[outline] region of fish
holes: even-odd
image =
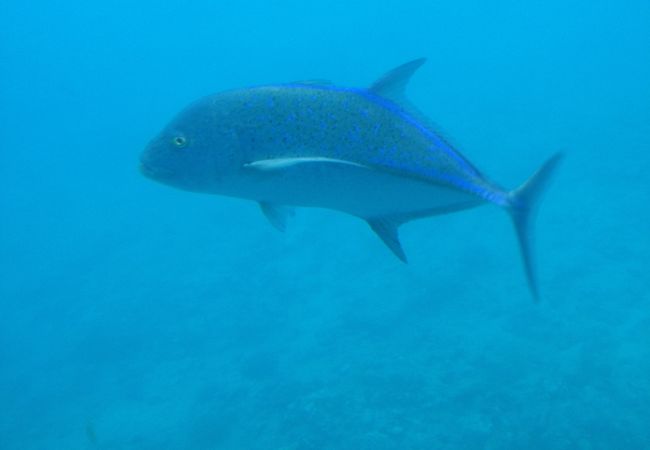
[[[407,257],[399,238],[399,227],[410,221],[464,210],[487,204],[497,205],[508,213],[515,228],[528,286],[535,302],[540,297],[532,249],[532,217],[563,154],[555,153],[522,185],[512,190],[506,190],[486,177],[442,135],[427,117],[407,100],[406,91],[409,80],[427,59],[420,58],[395,67],[366,88],[342,87],[323,80],[300,81],[228,90],[197,99],[173,118],[140,154],[140,169],[143,175],[155,181],[186,191],[234,197],[257,202],[263,214],[276,229],[284,231],[295,207],[316,207],[340,211],[364,220],[396,257],[407,263]]]

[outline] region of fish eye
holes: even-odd
[[[174,136],[172,140],[173,145],[178,148],[182,148],[186,146],[187,144],[187,140],[185,137],[181,136]]]

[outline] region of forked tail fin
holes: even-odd
[[[550,179],[552,174],[563,156],[561,153],[557,153],[548,160],[521,186],[508,193],[508,209],[516,230],[525,271],[531,292],[535,301],[539,301],[539,295],[532,251],[532,229],[535,210]]]

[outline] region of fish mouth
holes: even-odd
[[[167,178],[171,176],[172,172],[168,170],[162,169],[158,167],[154,167],[144,162],[140,162],[139,169],[141,174],[148,178],[155,179]]]
[[[139,166],[139,169],[140,173],[146,177],[151,178],[155,173],[155,172],[151,167],[146,164],[142,162],[141,162]]]

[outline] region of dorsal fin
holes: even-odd
[[[409,81],[413,74],[426,62],[426,58],[420,58],[404,64],[388,72],[373,84],[369,89],[370,92],[387,99],[391,101],[404,111],[414,118],[424,126],[435,132],[440,136],[439,127],[437,126],[408,100],[405,92]]]
[[[400,105],[404,105],[408,104],[405,94],[405,89],[412,75],[426,62],[426,58],[420,58],[406,63],[395,68],[384,75],[372,84],[369,90],[378,95],[387,98]]]
[[[321,79],[309,79],[307,80],[301,80],[295,81],[289,84],[301,85],[306,86],[332,86],[333,82],[329,80]]]
[[[390,100],[405,112],[430,131],[434,133],[449,145],[451,145],[439,126],[430,119],[408,100],[405,91],[410,79],[417,70],[426,62],[426,58],[419,58],[397,67],[385,74],[370,87],[369,91],[374,94]]]

